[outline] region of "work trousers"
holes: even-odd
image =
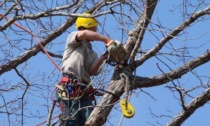
[[[61,99],[60,104],[62,107],[62,116],[64,120],[67,116],[71,116],[71,118],[70,118],[65,121],[63,121],[64,126],[84,126],[84,125],[86,121],[93,109],[93,105],[92,102],[89,97],[85,97],[79,100],[62,100]]]

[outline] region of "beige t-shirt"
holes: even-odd
[[[76,32],[73,32],[68,36],[67,41],[65,47],[64,53],[62,61],[62,73],[69,74],[73,74],[83,83],[89,83],[90,81],[90,76],[88,72],[89,67],[98,59],[97,53],[95,53],[92,49],[91,44],[88,45],[85,41],[81,41],[77,42],[76,40],[76,36],[78,32],[79,31],[74,31]]]

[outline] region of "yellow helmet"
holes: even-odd
[[[93,27],[98,26],[97,20],[95,18],[83,17],[78,17],[76,21],[76,28],[78,29],[80,27],[89,28]],[[85,13],[81,15],[87,16],[91,16],[92,15],[88,13]]]

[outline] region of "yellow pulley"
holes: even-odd
[[[124,99],[121,99],[120,102],[121,109],[123,114],[126,118],[130,118],[134,116],[135,112],[134,108],[129,102]]]

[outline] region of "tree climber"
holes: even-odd
[[[74,31],[68,36],[63,56],[62,63],[62,77],[60,82],[56,86],[58,90],[57,91],[58,100],[62,113],[61,120],[63,120],[63,126],[84,126],[86,120],[90,114],[93,109],[92,101],[94,98],[93,94],[95,90],[92,87],[90,82],[91,82],[90,76],[96,75],[100,66],[109,55],[115,62],[123,59],[125,55],[125,51],[121,43],[113,40],[98,33],[97,34],[97,29],[98,23],[96,19],[91,17],[91,15],[85,12],[82,16],[77,18],[76,23],[76,27],[79,31]],[[92,49],[91,42],[95,41],[99,41],[104,42],[108,50],[98,58],[97,54]],[[119,56],[111,55],[112,52],[116,53],[119,53]]]

